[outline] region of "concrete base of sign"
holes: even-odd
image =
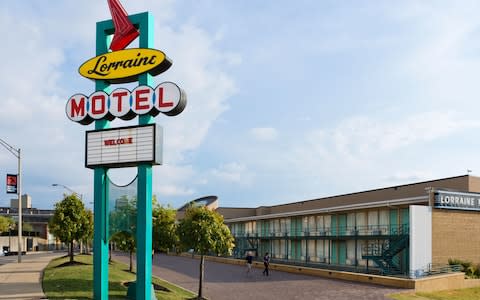
[[[136,298],[136,282],[130,282],[130,284],[128,286],[127,295],[127,299],[130,299],[135,300]],[[154,287],[152,283],[151,288],[151,300],[157,300],[156,295],[155,297]]]

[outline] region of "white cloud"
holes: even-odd
[[[222,181],[244,185],[250,185],[252,182],[254,177],[245,165],[235,162],[229,162],[231,163],[224,164],[217,168],[210,171],[211,176],[218,179]]]
[[[468,118],[458,113],[439,111],[431,111],[408,116],[394,120],[376,119],[364,116],[353,117],[343,121],[336,127],[330,130],[322,129],[310,132],[305,138],[304,148],[317,154],[324,158],[333,155],[344,156],[357,161],[368,159],[372,159],[382,153],[392,153],[400,149],[420,143],[426,143],[467,130],[480,128],[480,121]]]
[[[271,127],[261,127],[257,128],[254,128],[250,131],[252,135],[256,140],[263,141],[271,141],[275,140],[278,136],[278,133],[276,129]]]
[[[394,171],[391,175],[385,176],[385,181],[391,185],[394,185],[398,183],[415,182],[423,181],[423,180],[435,178],[435,174],[431,173],[433,172],[428,172],[420,170],[409,170],[408,172],[404,171],[400,172],[396,172]]]
[[[158,192],[159,192],[161,196],[190,196],[194,194],[194,190],[185,187],[181,187],[177,185],[166,185],[158,188]],[[159,201],[159,202],[163,202],[163,198],[161,197],[160,196]]]
[[[47,202],[52,198],[44,188],[54,182],[86,189],[78,192],[92,197],[92,172],[84,167],[84,131],[93,128],[75,124],[67,120],[64,109],[67,97],[78,92],[89,94],[95,89],[93,83],[81,77],[76,70],[81,63],[95,54],[95,22],[111,18],[105,1],[101,6],[93,0],[78,6],[77,2],[70,1],[60,2],[48,7],[37,2],[24,9],[20,3],[15,6],[25,13],[20,17],[17,10],[0,5],[0,33],[5,39],[0,51],[0,56],[5,58],[0,69],[0,84],[3,100],[0,110],[0,126],[3,130],[1,138],[16,146],[21,147],[25,154],[24,174],[24,191],[28,193],[37,192],[39,198],[37,204],[49,206]],[[165,128],[164,161],[167,166],[154,168],[154,178],[161,176],[162,182],[155,187],[157,193],[166,196],[191,195],[195,189],[186,184],[194,172],[190,166],[175,165],[183,162],[185,153],[192,151],[201,145],[213,123],[228,107],[228,98],[236,92],[235,83],[224,67],[242,63],[238,54],[220,50],[217,45],[221,42],[222,34],[210,33],[194,24],[176,19],[176,27],[164,23],[175,18],[174,1],[164,1],[160,4],[152,1],[137,1],[125,7],[130,14],[148,10],[155,15],[155,32],[157,47],[173,59],[173,66],[165,73],[157,77],[156,81],[175,81],[186,91],[188,98],[186,110],[179,116],[172,118],[160,116],[155,120]],[[0,150],[0,161],[8,159],[9,153]],[[50,194],[57,196],[58,191],[51,189]],[[130,174],[120,178],[128,181]]]

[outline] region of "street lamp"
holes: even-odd
[[[70,188],[62,184],[54,183],[51,185],[56,187],[59,186],[64,188],[73,194],[77,196],[79,196],[83,203],[83,195],[76,192]]]
[[[22,247],[22,210],[21,187],[21,148],[16,149],[0,138],[0,144],[4,147],[18,159],[18,166],[17,183],[18,205],[18,250],[18,263],[21,263]]]

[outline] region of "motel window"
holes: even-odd
[[[276,258],[280,258],[280,240],[274,240],[273,243],[272,257]]]
[[[307,243],[308,243],[307,256],[309,256],[308,259],[308,261],[316,261],[316,257],[315,240],[308,240]]]
[[[324,217],[320,215],[321,216],[316,216],[316,226],[317,226],[316,228],[317,232],[321,232],[325,231],[324,228]]]
[[[353,240],[348,240],[346,243],[347,253],[347,257],[346,264],[349,265],[355,265],[356,261],[355,252],[355,241]]]
[[[281,218],[280,221],[280,232],[283,234],[287,232],[286,221],[286,219],[285,218]]]
[[[316,251],[317,261],[320,262],[324,262],[325,258],[324,243],[326,242],[323,240],[317,240],[316,243]]]
[[[363,212],[357,212],[356,215],[356,225],[360,235],[364,235],[368,232],[366,227],[367,225],[367,215],[365,211],[361,211]]]
[[[302,260],[306,260],[310,258],[308,257],[307,259],[307,251],[306,245],[307,247],[307,242],[306,240],[302,240],[301,243],[301,258]],[[309,257],[310,255],[311,254],[308,254]]]
[[[331,215],[324,215],[324,227],[325,231],[330,232],[331,232]]]
[[[279,250],[280,258],[285,259],[283,258],[287,258],[286,255],[286,240],[282,239],[283,240],[280,240]]]
[[[378,211],[376,210],[370,210],[372,211],[368,211],[368,222],[370,234],[377,234],[378,230]]]
[[[308,219],[308,227],[307,227],[309,232],[311,232],[316,231],[315,216],[309,216]]]
[[[353,232],[355,229],[356,224],[355,213],[348,213],[347,216],[347,232],[349,232],[353,233]]]
[[[387,210],[380,210],[379,213],[379,221],[380,229],[382,232],[382,234],[388,234],[389,230],[389,211]]]

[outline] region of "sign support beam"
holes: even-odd
[[[137,168],[138,175],[137,198],[137,267],[136,300],[148,300],[155,299],[152,293],[151,275],[152,263],[152,166],[148,164],[140,164]],[[95,224],[94,233],[94,299],[108,300],[108,259],[109,221],[107,168],[94,168],[94,220]],[[130,21],[140,29],[140,48],[153,48],[153,16],[147,12],[129,16]],[[97,22],[96,55],[98,56],[108,52],[109,39],[114,32],[114,26],[112,20]],[[153,86],[153,76],[146,73],[139,76],[139,85]],[[96,91],[107,91],[109,84],[102,80],[96,80]],[[153,117],[143,114],[139,119],[139,125],[153,124]],[[95,130],[110,128],[108,120],[95,121]]]
[[[155,295],[152,295],[152,286],[151,282],[152,272],[152,166],[149,164],[140,164],[137,168],[138,180],[137,191],[138,195],[137,206],[137,278],[136,300],[147,300],[156,299]],[[147,12],[132,16],[131,20],[133,24],[139,24],[140,36],[139,44],[140,48],[153,48],[153,16]],[[153,78],[149,73],[145,73],[139,76],[139,85],[144,85],[153,86]],[[148,115],[139,116],[139,125],[145,125],[153,123],[153,118]]]
[[[94,169],[94,261],[94,299],[104,300],[108,300],[108,275],[109,273],[108,266],[109,248],[108,250],[109,236],[108,191],[107,168],[100,167]],[[114,31],[111,19],[106,21],[97,22],[96,33],[96,56],[101,55],[108,52],[108,46],[110,38]],[[107,91],[109,88],[109,84],[102,80],[95,80],[95,91]],[[95,130],[106,129],[110,127],[110,122],[105,120],[100,120],[95,122]]]

